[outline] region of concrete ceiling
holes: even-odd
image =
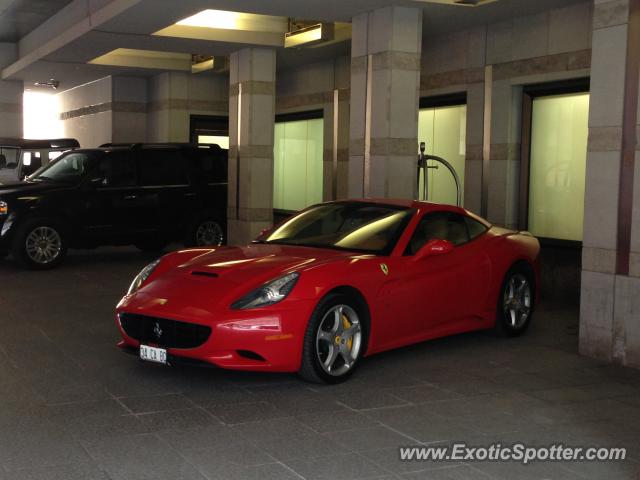
[[[0,0],[0,10],[7,5],[36,10],[45,4],[55,11],[67,5],[65,9],[25,37],[24,32],[16,35],[23,39],[19,42],[20,60],[3,71],[3,77],[24,80],[26,85],[56,77],[61,83],[61,88],[66,89],[111,74],[146,76],[158,74],[156,70],[104,66],[86,64],[91,60],[118,48],[151,50],[224,56],[246,45],[222,41],[210,41],[152,36],[153,33],[205,9],[229,10],[296,18],[329,21],[350,21],[354,15],[387,5],[419,6],[423,9],[425,38],[433,35],[501,21],[585,1],[577,0],[502,0],[475,8],[430,3],[426,0],[268,0],[129,0],[64,0]],[[278,51],[278,68],[289,68],[302,63],[310,63],[350,53],[349,41],[321,48]],[[2,29],[4,15],[0,13],[0,33]],[[34,20],[31,30],[40,23]]]
[[[0,42],[9,42],[14,43],[46,21],[49,18],[73,0],[0,0]]]

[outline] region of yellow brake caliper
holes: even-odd
[[[347,316],[343,313],[342,315],[343,329],[347,329],[351,327],[352,325]],[[350,352],[352,349],[353,342],[353,338],[351,335],[348,340],[346,344]]]

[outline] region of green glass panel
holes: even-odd
[[[534,235],[549,238],[582,241],[583,235],[585,177],[588,131],[589,93],[535,98],[533,102],[531,142],[529,202],[529,229]]]
[[[276,123],[275,130],[274,157],[274,208],[284,210],[301,210],[312,204],[322,202],[323,178],[323,120],[319,119]]]
[[[466,105],[421,109],[419,113],[418,134],[418,141],[426,143],[426,153],[440,157],[451,163],[459,176],[461,184],[460,189],[464,191],[465,162],[466,150]],[[428,200],[439,203],[456,205],[457,193],[455,181],[448,169],[438,162],[431,161],[427,163],[430,167],[428,175]],[[419,188],[419,198],[424,200],[424,178],[421,174]]]

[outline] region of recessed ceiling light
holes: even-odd
[[[176,25],[182,26],[229,30],[236,30],[260,32],[286,32],[287,23],[286,18],[273,16],[221,10],[207,9],[185,19],[178,21]]]

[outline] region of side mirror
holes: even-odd
[[[446,254],[450,252],[454,249],[454,245],[450,242],[446,240],[437,239],[433,239],[428,242],[419,250],[415,256],[415,260],[419,260],[425,258],[436,255]]]

